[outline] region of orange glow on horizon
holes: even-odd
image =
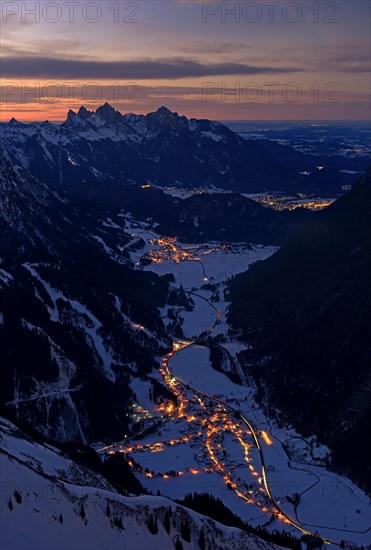
[[[314,103],[310,95],[297,104],[260,102],[251,104],[242,102],[237,103],[221,102],[216,96],[205,103],[202,99],[202,81],[184,82],[184,87],[189,91],[181,94],[172,81],[160,82],[137,81],[139,91],[135,96],[117,101],[114,97],[114,92],[106,93],[113,86],[111,82],[99,81],[98,85],[102,88],[102,95],[97,99],[86,99],[81,92],[84,82],[75,88],[71,98],[68,97],[69,91],[68,86],[61,81],[55,81],[52,86],[50,81],[37,81],[36,86],[40,88],[41,92],[35,86],[35,81],[27,80],[9,80],[3,82],[3,101],[0,101],[0,122],[8,122],[13,118],[26,123],[48,121],[56,123],[65,121],[69,110],[77,111],[82,105],[93,112],[107,101],[115,108],[123,114],[129,113],[144,114],[155,111],[162,105],[189,118],[207,118],[213,120],[229,121],[248,120],[254,121],[335,120],[367,120],[369,107],[368,93],[356,93],[342,89],[342,101],[332,107],[330,112],[327,104]],[[57,95],[56,89],[62,89],[62,97]]]

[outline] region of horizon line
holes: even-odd
[[[284,122],[288,123],[303,122],[307,122],[311,123],[318,122],[327,123],[336,122],[340,123],[343,122],[358,122],[356,123],[362,122],[370,125],[370,131],[371,129],[371,121],[367,121],[365,118],[359,119],[290,119],[286,119],[281,119],[206,119],[209,120],[224,123],[280,123]],[[6,121],[0,121],[0,124],[7,124],[13,119],[24,124],[28,124],[48,122],[52,124],[60,124],[64,123],[66,119],[56,120],[42,119],[29,121],[21,118],[12,117]],[[181,115],[187,118],[199,118],[197,117],[190,117],[186,115]],[[136,114],[131,112],[130,112],[130,114]],[[151,111],[146,114],[148,114],[153,111]]]

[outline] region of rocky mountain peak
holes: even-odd
[[[64,124],[68,126],[75,125],[79,120],[79,118],[75,111],[74,111],[71,109],[68,111],[67,118]]]
[[[154,113],[160,116],[165,116],[174,118],[177,117],[177,118],[179,117],[178,113],[174,112],[173,112],[166,107],[164,106],[162,106]]]
[[[12,118],[9,122],[9,126],[14,127],[18,127],[23,126],[23,124],[13,117]]]
[[[121,117],[120,113],[113,108],[107,101],[105,104],[97,109],[95,113],[98,116],[102,119],[108,121],[116,120],[116,119]]]
[[[88,110],[83,106],[81,106],[78,112],[78,117],[82,120],[84,121],[88,119],[93,113],[93,112]]]
[[[184,116],[179,116],[177,112],[173,112],[164,106],[162,106],[155,112],[149,113],[146,118],[148,122],[152,125],[156,125],[160,128],[173,129],[177,129],[183,127],[188,127],[188,119]]]

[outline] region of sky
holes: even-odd
[[[81,104],[92,110],[107,101],[122,112],[148,113],[163,105],[186,116],[225,120],[370,120],[370,90],[371,24],[370,3],[366,0],[309,0],[205,1],[201,0],[73,1],[0,1],[1,18],[1,122],[14,118],[23,121],[43,120],[63,121],[69,109],[77,110]]]

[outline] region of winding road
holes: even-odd
[[[270,505],[275,516],[297,530],[303,535],[307,535],[321,539],[324,544],[340,547],[340,542],[328,539],[309,530],[299,519],[296,514],[295,518],[291,517],[281,508],[280,504],[273,495],[268,478],[265,458],[262,446],[263,438],[250,420],[238,410],[217,397],[190,385],[174,375],[171,368],[171,361],[176,355],[193,346],[198,345],[207,347],[207,340],[217,328],[221,318],[221,312],[213,302],[204,296],[192,290],[183,289],[188,295],[197,297],[205,301],[215,312],[215,320],[213,326],[208,330],[203,332],[193,340],[179,339],[172,335],[173,341],[173,350],[163,358],[163,366],[166,372],[165,381],[167,377],[178,385],[179,391],[190,390],[201,398],[203,397],[220,405],[227,411],[244,423],[251,434],[256,449],[258,453],[262,475],[262,483],[266,498]],[[148,229],[147,231],[137,231],[132,237],[139,234],[151,236],[164,250],[164,259],[169,259],[169,250],[175,262],[186,261],[199,263],[202,269],[203,281],[207,282],[217,288],[212,278],[208,277],[204,263],[199,257],[195,257],[188,251],[182,251],[172,239],[160,237]],[[250,497],[241,491],[236,489],[237,496],[251,503]],[[346,548],[356,548],[349,544]],[[161,255],[157,262],[161,263]],[[172,286],[178,290],[177,286],[173,284]],[[303,491],[307,492],[312,486]],[[211,410],[207,411],[211,417]],[[326,530],[331,528],[323,526]]]
[[[292,518],[279,506],[271,491],[268,480],[265,460],[262,448],[259,440],[259,436],[252,424],[242,413],[227,403],[218,398],[188,384],[185,384],[183,380],[178,379],[170,369],[170,361],[175,355],[192,346],[200,344],[200,339],[194,340],[177,340],[178,345],[167,355],[166,370],[167,374],[171,377],[182,387],[183,386],[199,395],[216,402],[233,413],[235,417],[237,417],[247,426],[251,433],[260,458],[263,482],[266,494],[272,506],[276,511],[276,516],[300,531],[304,535],[309,535],[320,539],[326,544],[339,546],[340,543],[320,536],[316,533],[310,531],[303,526],[299,521]],[[204,339],[212,334],[215,330],[220,320],[221,314],[220,310],[209,300],[203,296],[194,292],[185,290],[190,295],[194,295],[204,300],[215,310],[216,314],[214,326],[201,338]],[[198,260],[202,266],[203,272],[206,279],[210,281],[207,276],[205,267],[202,261]],[[248,498],[239,492],[240,497],[248,501]]]

